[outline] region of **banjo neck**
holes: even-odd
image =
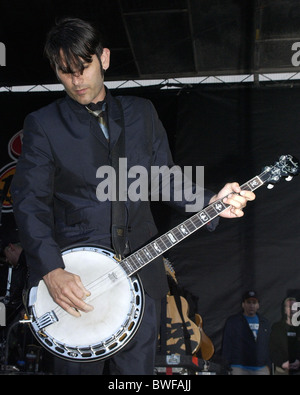
[[[220,214],[231,206],[223,202],[224,198],[219,199],[180,224],[176,226],[129,256],[120,261],[120,264],[128,276],[135,274],[139,270],[183,240],[220,215]],[[264,184],[260,174],[241,186],[242,191],[243,190],[253,191]]]
[[[138,250],[129,256],[120,261],[120,264],[127,275],[130,276],[136,273],[136,272],[186,238],[217,217],[223,212],[231,206],[223,202],[224,197],[219,199],[164,234]],[[280,179],[283,175],[288,182],[293,176],[298,174],[298,164],[295,158],[290,155],[282,155],[274,165],[265,167],[262,173],[256,176],[241,186],[241,190],[254,191],[266,183],[268,183],[268,189],[272,188]]]

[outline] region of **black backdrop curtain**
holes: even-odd
[[[300,177],[290,183],[282,181],[271,190],[262,187],[256,191],[257,198],[255,202],[250,203],[242,219],[232,220],[221,220],[219,228],[213,233],[202,230],[170,251],[169,258],[174,264],[178,277],[185,288],[198,298],[198,310],[204,321],[204,329],[212,337],[217,351],[221,348],[222,331],[226,318],[241,309],[241,296],[247,289],[255,288],[261,297],[260,310],[272,322],[279,319],[282,300],[291,292],[299,294],[300,284],[300,206]],[[220,87],[211,89],[197,89],[182,92],[179,98],[178,128],[176,132],[175,159],[181,165],[205,165],[205,185],[216,191],[226,182],[236,180],[243,183],[260,173],[265,165],[272,165],[279,155],[290,153],[300,158],[300,88],[270,86],[257,88],[251,87]]]
[[[290,290],[297,293],[300,288],[300,274],[299,265],[300,239],[299,220],[300,176],[290,183],[282,182],[270,191],[263,187],[257,190],[257,200],[249,205],[243,218],[229,221],[221,219],[219,227],[212,233],[203,228],[169,251],[168,258],[174,265],[179,285],[194,296],[197,310],[203,318],[204,330],[213,341],[218,355],[221,345],[222,331],[226,318],[241,309],[241,294],[250,287],[256,289],[261,299],[260,311],[272,322],[280,318],[280,303]],[[152,99],[168,133],[171,147],[176,163],[180,165],[204,166],[205,186],[216,191],[226,182],[236,180],[242,183],[261,172],[262,167],[273,164],[279,155],[288,153],[300,157],[300,137],[299,133],[300,107],[300,87],[279,84],[262,87],[229,85],[217,85],[165,90],[146,89],[115,91],[114,94],[135,94]],[[9,173],[8,169],[17,162],[18,150],[9,150],[13,136],[21,129],[25,115],[61,96],[61,92],[55,93],[0,93],[1,163],[0,185],[2,190]],[[5,198],[1,221],[1,243],[11,240],[14,229],[13,215],[8,202],[9,193]],[[154,211],[161,232],[184,220],[175,212],[156,205]]]

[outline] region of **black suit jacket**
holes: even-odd
[[[97,195],[97,189],[103,180],[97,178],[97,169],[111,165],[111,150],[118,139],[122,130],[121,111],[116,100],[107,89],[107,102],[110,139],[109,144],[101,131],[95,117],[88,113],[87,109],[67,96],[27,116],[24,124],[23,147],[11,188],[14,206],[14,213],[19,229],[21,242],[26,252],[31,283],[34,284],[50,271],[64,266],[61,256],[61,249],[76,243],[87,244],[97,244],[111,248],[111,201],[99,202]],[[125,122],[125,138],[126,156],[128,168],[143,166],[150,175],[151,166],[173,166],[166,133],[151,102],[147,100],[130,96],[117,97],[122,106]],[[126,201],[129,248],[133,251],[145,244],[156,235],[157,231],[150,208],[149,201]],[[161,257],[149,264],[139,272],[145,289],[152,297],[161,298],[167,290],[167,283]],[[176,206],[183,208],[186,202],[176,202]],[[206,192],[206,201],[211,197],[212,193]]]

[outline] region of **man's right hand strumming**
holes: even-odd
[[[93,310],[93,306],[92,306],[83,301],[86,297],[90,296],[90,292],[83,285],[79,276],[75,274],[68,272],[61,268],[59,268],[50,272],[46,275],[43,278],[48,288],[50,294],[55,302],[70,314],[76,317],[81,317],[80,311],[85,312],[89,312]]]

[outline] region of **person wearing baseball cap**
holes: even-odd
[[[259,300],[257,295],[256,291],[250,290],[245,293],[244,294],[242,300],[243,302],[248,299],[256,299],[257,301]]]
[[[232,375],[270,375],[270,369],[269,346],[270,329],[270,325],[268,320],[257,312],[260,306],[257,292],[253,290],[249,290],[242,295],[242,311],[228,318],[225,324],[223,339],[222,354],[224,358],[230,366]]]

